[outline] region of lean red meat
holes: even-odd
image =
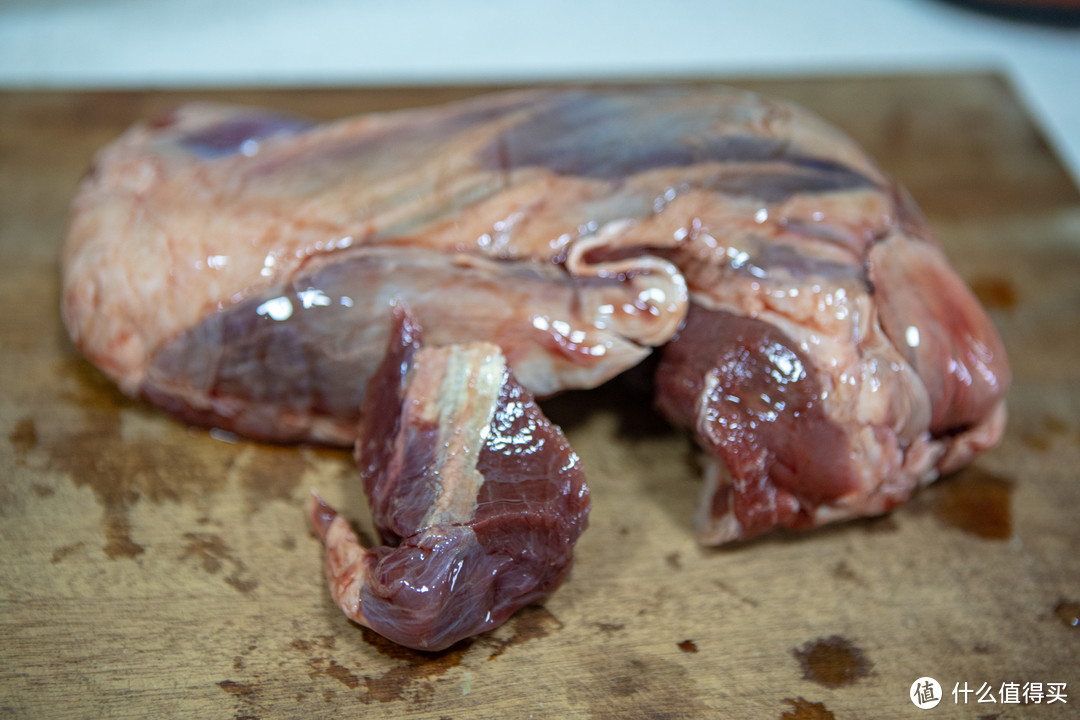
[[[386,357],[370,381],[357,448],[357,457],[375,524],[385,544],[365,549],[346,521],[316,496],[310,511],[311,524],[327,546],[326,573],[333,598],[348,616],[400,644],[423,650],[440,650],[461,639],[501,625],[515,610],[550,593],[561,584],[570,567],[573,546],[588,522],[589,497],[580,461],[558,429],[546,419],[529,394],[514,378],[498,345],[483,343],[422,348],[421,329],[403,308],[398,307]]]

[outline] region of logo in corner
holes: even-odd
[[[911,685],[909,696],[915,706],[921,709],[929,709],[938,705],[942,698],[942,690],[941,686],[934,678],[926,676],[918,679]]]

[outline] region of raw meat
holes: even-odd
[[[196,104],[135,128],[102,153],[76,199],[64,266],[64,315],[76,344],[123,387],[189,420],[273,440],[355,441],[366,383],[382,357],[394,297],[413,307],[434,346],[486,341],[498,344],[523,385],[539,395],[600,384],[665,345],[657,383],[657,404],[672,421],[689,429],[710,457],[699,523],[701,542],[715,544],[756,535],[776,526],[802,527],[889,510],[919,487],[999,441],[1010,370],[994,327],[953,271],[912,201],[851,140],[800,108],[734,89],[651,88],[545,90],[493,95],[435,109],[366,116],[322,125],[262,111]]]
[[[793,167],[786,187],[796,194],[760,195],[739,212],[740,199],[716,201],[711,214],[698,213],[684,243],[667,255],[686,272],[693,303],[684,328],[665,349],[657,373],[657,404],[673,422],[691,429],[709,457],[697,525],[702,543],[711,545],[753,537],[778,526],[804,528],[848,518],[881,514],[904,501],[920,486],[965,463],[1000,439],[1005,421],[1004,395],[1011,375],[998,334],[974,298],[951,269],[921,216],[902,192],[883,178],[860,188],[814,196],[814,181],[800,181],[801,171]]]
[[[383,545],[365,549],[346,521],[317,496],[313,501],[309,518],[327,547],[326,573],[333,598],[348,616],[400,644],[420,650],[440,650],[467,636],[498,626],[521,606],[545,596],[561,584],[570,567],[572,547],[587,524],[589,497],[579,460],[559,430],[544,417],[529,393],[515,380],[499,347],[490,343],[421,348],[421,329],[405,309],[397,307],[388,350],[369,387],[357,449],[365,489]]]
[[[490,340],[503,347],[519,379],[535,394],[595,385],[636,364],[675,332],[686,311],[686,288],[681,274],[668,262],[645,252],[621,226],[645,199],[624,196],[613,181],[555,174],[546,168],[521,165],[536,148],[514,130],[549,115],[553,124],[593,96],[542,92],[495,96],[439,109],[368,116],[320,125],[263,111],[208,105],[185,105],[163,118],[136,126],[100,154],[74,203],[64,266],[64,318],[78,347],[129,394],[141,395],[187,420],[270,440],[353,444],[365,386],[386,345],[389,302],[398,297],[414,309],[434,345]],[[613,256],[603,262],[591,259],[598,250]]]

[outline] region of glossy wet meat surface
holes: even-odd
[[[1004,397],[1011,373],[999,336],[974,297],[951,268],[921,215],[901,189],[883,179],[880,186],[793,195],[747,204],[731,197],[701,210],[680,246],[663,252],[686,273],[692,304],[685,326],[663,350],[657,377],[657,405],[673,422],[689,429],[709,456],[698,525],[700,540],[707,545],[754,537],[775,527],[804,528],[849,518],[881,514],[907,499],[917,488],[958,467],[998,441],[1004,428]]]
[[[526,385],[546,395],[562,388],[562,383],[583,387],[601,383],[614,367],[633,366],[649,351],[610,330],[607,317],[625,290],[617,279],[579,279],[552,265],[443,254],[419,248],[373,248],[340,251],[330,260],[308,263],[303,273],[286,285],[276,285],[224,312],[213,314],[159,350],[149,368],[141,393],[199,424],[218,424],[225,417],[230,429],[248,436],[281,441],[317,438],[346,445],[354,438],[368,378],[381,359],[388,336],[386,321],[371,314],[401,298],[407,298],[434,345],[486,340],[500,345]]]
[[[436,650],[502,624],[515,610],[554,591],[570,569],[573,546],[587,523],[589,498],[580,461],[559,430],[544,417],[529,393],[514,379],[499,348],[491,343],[422,348],[420,326],[399,308],[384,361],[372,379],[356,454],[373,517],[384,544],[364,549],[344,519],[317,497],[310,511],[312,525],[327,545],[326,571],[332,597],[349,617],[410,648]]]
[[[712,498],[706,498],[706,525],[737,518],[739,537],[751,537],[779,525],[794,527],[813,525],[812,509],[858,490],[858,482],[845,428],[827,418],[823,406],[821,381],[810,359],[786,336],[768,323],[723,312],[693,308],[679,338],[666,349],[657,373],[658,401],[668,417],[691,420],[704,450],[721,461],[731,476],[731,484],[713,489]]]
[[[657,406],[698,441],[709,459],[698,526],[703,544],[753,537],[777,526],[803,527],[883,512],[999,441],[1010,370],[995,328],[954,270],[912,200],[847,137],[797,106],[726,88],[654,88],[544,90],[492,95],[438,108],[358,117],[325,124],[249,109],[194,104],[132,130],[101,153],[75,202],[64,262],[64,316],[77,345],[124,388],[187,420],[270,440],[310,440],[349,445],[356,439],[368,388],[390,334],[389,310],[398,300],[412,306],[432,345],[490,342],[498,346],[523,386],[540,395],[596,386],[662,349]]]
[[[556,176],[544,167],[492,167],[488,148],[509,142],[503,135],[538,112],[565,113],[576,103],[559,93],[539,92],[490,97],[437,109],[356,118],[318,125],[255,110],[207,105],[186,105],[160,120],[137,126],[100,154],[76,198],[64,261],[64,318],[80,349],[124,388],[191,420],[267,439],[352,443],[357,405],[387,335],[388,308],[395,298],[410,304],[438,343],[487,339],[504,346],[516,374],[530,390],[544,395],[566,388],[593,387],[638,362],[675,332],[687,308],[685,281],[674,266],[637,245],[616,260],[593,261],[590,252],[623,248],[631,239],[625,222],[651,212],[653,198],[665,185],[625,195],[615,181]],[[326,386],[340,388],[344,368],[361,374],[340,407],[328,402]]]

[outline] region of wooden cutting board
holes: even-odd
[[[0,718],[178,717],[685,718],[880,718],[917,716],[908,692],[916,678],[931,676],[943,686],[937,717],[1073,718],[1080,703],[1080,481],[1080,196],[1007,84],[993,74],[732,82],[805,104],[846,130],[911,190],[936,227],[959,273],[974,287],[1003,334],[1015,371],[1009,428],[1001,446],[888,516],[716,550],[696,547],[691,520],[700,482],[690,442],[655,418],[648,397],[624,383],[546,403],[583,458],[593,493],[593,513],[570,581],[542,605],[524,609],[502,628],[438,654],[407,652],[348,622],[329,600],[322,575],[321,547],[306,526],[302,507],[314,487],[366,529],[369,522],[354,468],[346,452],[228,441],[182,425],[120,394],[73,350],[60,321],[58,262],[68,203],[94,152],[134,121],[185,98],[204,98],[269,106],[326,117],[445,101],[493,89],[484,87],[158,92],[0,92],[0,425],[7,442],[0,442]],[[1043,700],[1026,706],[1000,701],[1032,682],[1043,684]],[[1066,702],[1050,703],[1050,683],[1065,683]],[[986,685],[996,702],[957,692]]]

